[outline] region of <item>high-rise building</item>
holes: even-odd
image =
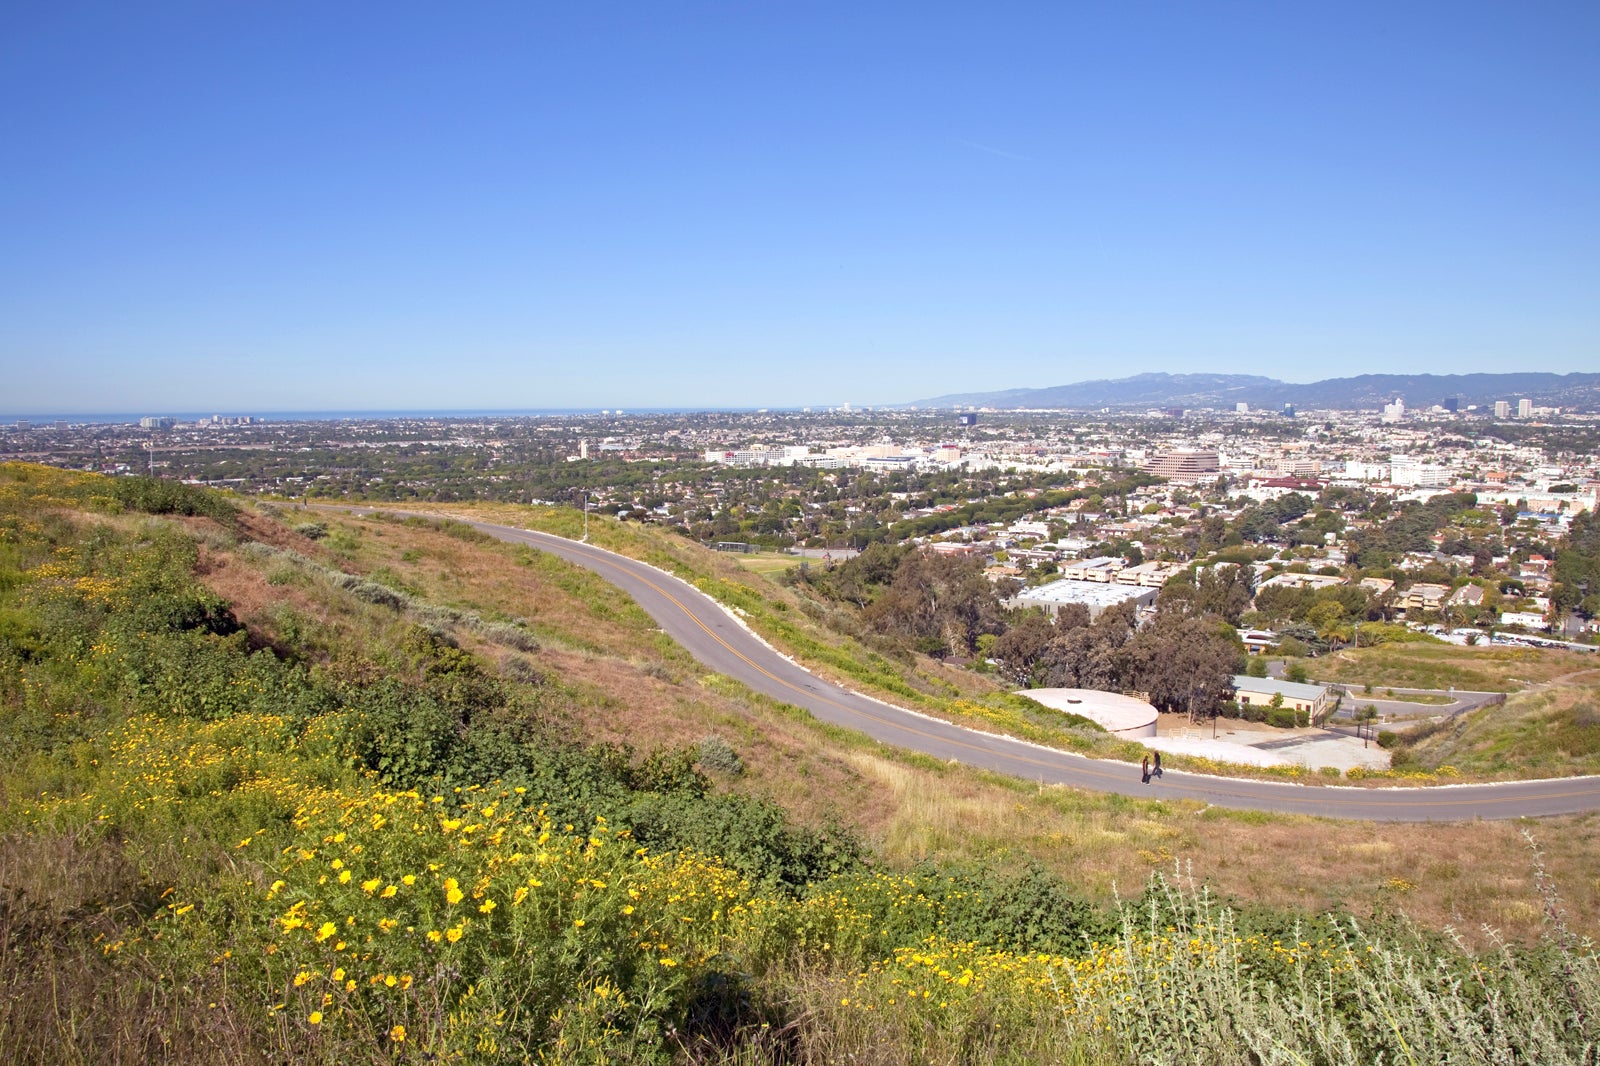
[[[1442,405],[1446,411],[1453,414],[1459,412],[1459,399],[1456,397],[1449,397],[1444,399]]]
[[[1238,402],[1235,406],[1236,413],[1241,414],[1249,413],[1249,406],[1247,402]]]
[[[1531,418],[1533,414],[1533,403],[1531,399],[1523,398],[1518,400],[1518,418]]]
[[[1505,419],[1509,417],[1510,413],[1510,402],[1501,400],[1494,403],[1494,417],[1498,419]]]
[[[1389,423],[1401,422],[1405,416],[1405,406],[1402,398],[1397,397],[1393,403],[1385,405],[1382,410],[1382,421]]]

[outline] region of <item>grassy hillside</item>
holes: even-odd
[[[1483,923],[1519,938],[1537,934],[1542,908],[1528,873],[1526,847],[1516,826],[1502,822],[1472,826],[1355,826],[1166,802],[1151,803],[1034,785],[893,751],[710,677],[697,680],[689,660],[644,660],[627,637],[605,654],[568,655],[554,638],[536,658],[567,679],[584,679],[586,704],[576,711],[588,736],[609,740],[636,738],[643,748],[717,733],[736,746],[751,772],[724,786],[775,800],[810,824],[843,823],[855,827],[887,861],[905,865],[933,855],[986,863],[1029,855],[1070,880],[1090,900],[1107,903],[1115,885],[1134,886],[1175,862],[1192,863],[1211,884],[1234,897],[1278,907],[1366,911],[1398,900],[1407,912],[1435,926],[1459,924],[1473,937]],[[468,606],[511,591],[537,622],[549,590],[506,561],[541,560],[609,604],[629,601],[576,568],[451,526],[313,514],[333,532],[328,539],[344,542],[340,564],[391,570],[422,589]],[[595,520],[590,538],[718,589],[709,576],[735,587],[752,623],[799,613],[789,591],[738,569],[736,560],[650,529]],[[1590,830],[1600,818],[1582,816],[1550,822],[1547,860],[1582,914],[1600,908],[1600,842]],[[570,511],[503,506],[484,518],[578,535],[582,517]],[[863,654],[836,632],[802,619],[812,641],[834,641],[843,654]],[[551,606],[551,615],[583,626],[579,601],[567,598]],[[878,658],[897,670],[938,669],[938,663]],[[445,571],[474,577],[448,589],[439,585]],[[637,633],[651,632],[641,614]],[[979,685],[987,680],[954,670]]]
[[[1438,643],[1397,643],[1348,650],[1303,662],[1312,677],[1320,681],[1350,685],[1357,692],[1369,682],[1378,690],[1391,687],[1509,692],[1595,666],[1596,660],[1592,653],[1509,647],[1468,647]]]
[[[1537,884],[1508,827],[1355,827],[1048,791],[892,753],[700,673],[640,612],[580,571],[444,523],[275,515],[172,486],[0,466],[0,1044],[16,1062],[650,1061],[1081,1062],[1439,1059],[1510,1046],[1526,1061],[1557,1062],[1599,1039],[1600,965],[1546,914],[1586,932],[1596,912],[1592,819],[1550,822],[1545,869],[1573,895],[1565,906]],[[1491,920],[1528,944],[1479,956],[1393,916],[1404,909],[1427,920]],[[1151,872],[1181,861],[1237,901],[1161,883],[1119,908],[1107,899],[1112,880],[1137,893]],[[1313,918],[1335,896],[1363,918]]]
[[[1395,752],[1398,762],[1425,766],[1451,765],[1478,776],[1522,777],[1533,773],[1548,776],[1600,773],[1600,668],[1565,676],[1565,680],[1546,683],[1509,697],[1503,705],[1487,707],[1457,718],[1401,732]]]

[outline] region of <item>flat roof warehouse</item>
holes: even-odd
[[[1150,587],[1064,579],[1052,583],[1023,591],[1010,601],[1010,607],[1039,607],[1052,616],[1068,604],[1079,604],[1087,608],[1092,620],[1107,608],[1128,602],[1143,607],[1153,604],[1160,590]]]

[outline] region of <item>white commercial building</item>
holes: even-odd
[[[1396,486],[1411,487],[1441,487],[1449,485],[1452,480],[1451,472],[1445,467],[1426,463],[1407,457],[1393,456],[1390,463],[1390,483]]]
[[[1021,592],[1009,602],[1008,607],[1038,607],[1053,616],[1068,604],[1078,604],[1087,608],[1092,621],[1107,608],[1130,602],[1137,607],[1144,607],[1154,603],[1159,591],[1151,587],[1064,579]]]

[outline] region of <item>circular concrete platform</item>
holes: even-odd
[[[1156,736],[1158,710],[1147,702],[1117,693],[1077,688],[1043,688],[1024,690],[1016,693],[1052,709],[1080,715],[1090,719],[1118,737],[1136,739]]]

